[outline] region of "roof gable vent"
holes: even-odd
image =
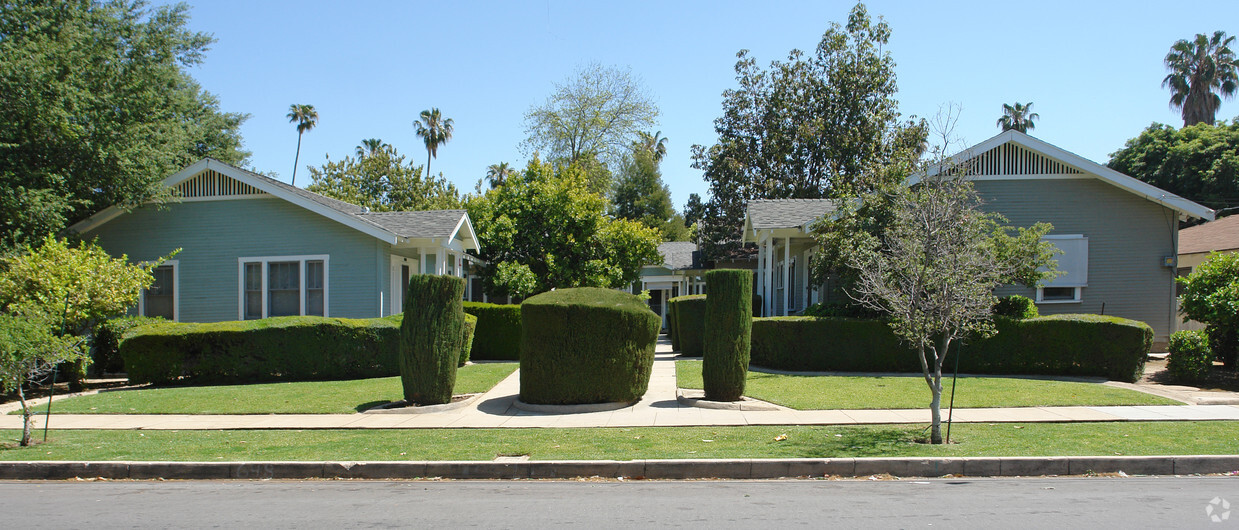
[[[175,185],[172,189],[173,194],[184,199],[232,198],[246,196],[263,195],[264,192],[255,187],[232,178],[210,169],[208,169]]]
[[[1074,175],[1085,174],[1081,170],[1013,143],[1005,143],[987,151],[965,162],[964,166],[972,176],[1036,175]]]

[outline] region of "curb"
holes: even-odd
[[[752,398],[743,395],[740,401],[730,402],[709,401],[704,398],[705,394],[703,390],[689,390],[676,388],[676,398],[678,403],[685,406],[707,409],[739,411],[790,411],[790,409]]]
[[[407,402],[403,400],[392,402],[367,409],[361,412],[363,414],[425,414],[450,411],[467,407],[477,401],[484,393],[473,393],[471,394],[465,394],[466,398],[455,402],[444,404],[410,407],[406,406]]]
[[[404,479],[427,478],[470,479],[559,479],[585,477],[652,479],[766,479],[804,477],[858,477],[881,475],[900,477],[1002,477],[1055,475],[1081,475],[1122,472],[1131,475],[1173,475],[1235,473],[1239,470],[1239,455],[1194,455],[1184,456],[983,457],[965,458],[900,458],[657,460],[607,461],[536,461],[514,462],[476,461],[340,462],[71,462],[0,462],[0,480],[59,480],[87,478],[147,480],[170,479],[194,480],[343,479]]]
[[[518,398],[511,404],[516,409],[528,412],[550,414],[570,414],[603,412],[619,410],[631,407],[641,400],[630,402],[608,402],[600,403],[559,405],[549,404],[536,404],[524,402]]]

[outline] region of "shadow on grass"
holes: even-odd
[[[372,408],[383,405],[388,404],[394,402],[391,400],[377,400],[357,405],[354,409],[355,411],[360,413]]]
[[[915,441],[928,434],[922,432],[922,428],[915,427],[899,428],[893,427],[889,428],[845,429],[824,427],[814,431],[816,435],[809,437],[794,437],[780,443],[792,445],[786,448],[796,457],[807,458],[858,457],[878,457],[902,454],[907,446],[918,443]]]

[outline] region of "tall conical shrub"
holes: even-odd
[[[463,346],[465,320],[462,304],[466,281],[459,277],[436,275],[414,275],[410,279],[405,299],[400,342],[400,369],[405,401],[411,404],[428,405],[450,403],[453,393],[459,357]]]
[[[703,359],[703,380],[706,399],[716,401],[736,401],[742,398],[750,357],[752,317],[752,272],[747,270],[723,269],[707,272],[706,281],[709,294],[706,301]]]

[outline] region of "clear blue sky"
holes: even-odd
[[[721,114],[721,92],[734,85],[735,52],[748,48],[762,65],[785,57],[790,48],[812,50],[831,22],[845,22],[852,1],[766,2],[741,1],[596,3],[557,0],[520,2],[441,2],[192,0],[190,27],[217,37],[202,66],[191,70],[198,82],[220,98],[222,110],[251,114],[241,130],[254,167],[290,180],[296,143],[295,127],[284,118],[291,103],[308,103],[316,106],[321,122],[304,137],[297,185],[310,184],[305,165],[348,156],[363,138],[380,138],[423,164],[426,153],[411,124],[421,110],[436,106],[455,122],[455,135],[431,165],[464,191],[472,191],[487,166],[503,160],[522,167],[523,114],[541,102],[579,66],[593,61],[632,69],[662,108],[659,128],[670,141],[662,170],[678,210],[692,192],[704,194],[708,186],[690,165],[690,145],[714,143],[713,120]],[[879,0],[866,3],[872,16],[883,16],[894,30],[889,48],[897,64],[900,110],[905,115],[933,116],[941,105],[953,102],[964,108],[956,133],[968,146],[993,136],[1003,103],[1033,101],[1040,117],[1033,135],[1099,163],[1154,121],[1182,126],[1181,118],[1169,108],[1162,60],[1174,40],[1217,30],[1239,34],[1239,1],[1196,0],[1188,6],[1149,1],[937,2]],[[1224,101],[1218,119],[1239,115],[1238,101]]]

